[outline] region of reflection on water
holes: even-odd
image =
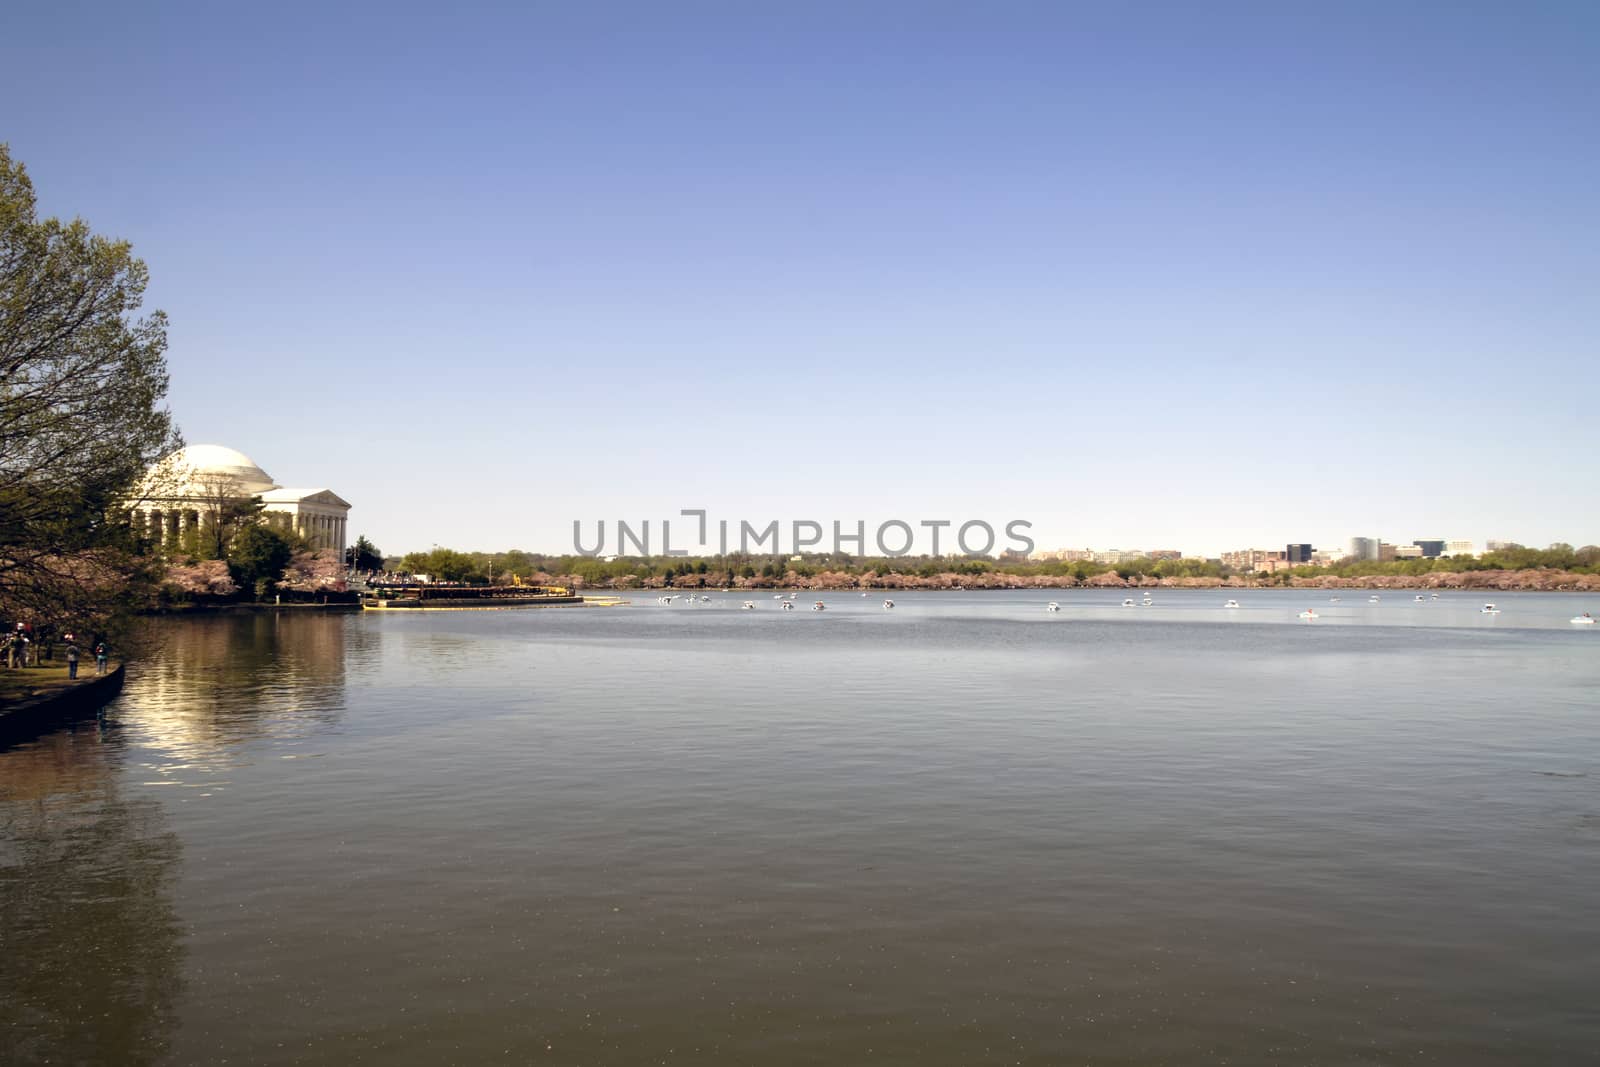
[[[167,1053],[183,981],[183,949],[172,891],[182,849],[157,801],[125,795],[119,747],[90,726],[0,753],[0,1063],[154,1063]]]
[[[346,665],[347,618],[339,615],[276,613],[162,622],[153,655],[130,668],[130,681],[117,715],[170,758],[218,760],[226,756],[222,750],[268,736],[299,736],[331,725],[342,707]]]
[[[132,665],[124,695],[105,710],[103,719],[0,752],[0,1062],[150,1063],[167,1058],[179,1021],[186,951],[178,916],[183,880],[181,835],[168,827],[188,803],[218,801],[232,784],[224,776],[243,747],[260,741],[296,742],[335,724],[342,708],[347,656],[346,621],[338,616],[259,615],[157,622],[150,657]],[[375,637],[359,635],[347,658],[359,664],[376,651]]]
[[[224,618],[165,622],[163,653],[133,672],[104,737],[91,728],[0,754],[1,1061],[321,1063],[909,1063],[1444,1063],[1463,1065],[1582,1062],[1600,1048],[1593,990],[1600,926],[1591,898],[1600,878],[1600,640],[1539,622],[1573,614],[1561,598],[1507,597],[1501,624],[1487,628],[1470,601],[1300,625],[1301,598],[1252,592],[1241,611],[1224,612],[1211,590],[1124,612],[1118,595],[1067,597],[1048,615],[1036,595],[900,596],[891,614],[869,598],[830,599],[828,613],[739,612],[736,599],[692,608]]]

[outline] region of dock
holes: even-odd
[[[410,583],[406,584],[378,584],[370,586],[362,593],[361,602],[363,609],[372,610],[503,609],[525,607],[580,606],[585,602],[583,597],[564,587],[515,585],[509,586],[474,586],[431,583]]]

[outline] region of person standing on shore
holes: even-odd
[[[69,640],[65,652],[69,680],[75,680],[77,676],[79,657],[79,649],[74,641]]]
[[[97,671],[97,675],[104,675],[107,670],[108,655],[109,651],[107,645],[103,640],[96,644],[94,651],[96,657]]]

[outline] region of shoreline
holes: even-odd
[[[1291,591],[1342,590],[1404,590],[1478,592],[1545,592],[1600,593],[1600,575],[1548,570],[1439,572],[1422,575],[1389,575],[1293,577],[1285,581],[1238,576],[1226,578],[1121,578],[1110,572],[1080,581],[1072,576],[1025,576],[998,574],[965,576],[939,575],[928,578],[904,577],[859,580],[836,574],[799,583],[750,585],[727,587],[711,584],[640,585],[606,590],[616,595],[703,592],[725,592],[729,595],[767,592],[982,592],[1007,590],[1146,589],[1281,589]]]
[[[434,602],[395,604],[380,602],[376,604],[362,604],[360,610],[368,612],[382,612],[402,615],[446,611],[508,611],[570,608],[626,606],[630,601],[615,595],[597,595],[593,596],[565,598],[558,600],[498,603],[490,599],[475,603],[444,599]]]
[[[359,612],[363,607],[358,603],[350,602],[328,603],[292,603],[282,604],[259,602],[228,602],[230,603],[173,605],[141,611],[137,614],[146,617],[233,614],[260,614],[283,611],[298,612]]]
[[[78,719],[92,716],[121,693],[125,679],[125,661],[117,661],[105,675],[92,675],[11,701],[0,703],[0,747],[28,740],[48,730]],[[25,671],[39,668],[21,668]]]

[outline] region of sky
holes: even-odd
[[[430,548],[571,550],[574,524],[672,519],[678,548],[689,508],[737,522],[1028,522],[1037,547],[1174,548],[1197,554],[1298,542],[1341,547],[1353,536],[1600,543],[1595,409],[1600,304],[1600,5],[1589,3],[1098,4],[991,2],[357,5],[98,4],[20,0],[0,37],[0,138],[29,169],[44,214],[84,217],[99,232],[129,239],[152,273],[146,304],[170,315],[170,406],[187,440],[241,449],[284,485],[330,487],[354,505],[349,526],[391,553]]]

